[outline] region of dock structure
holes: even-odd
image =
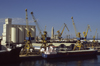
[[[51,44],[55,45],[53,46],[58,46],[62,44],[67,45],[65,46],[70,46],[72,44],[76,44],[74,43],[48,43],[48,45]],[[32,43],[33,46],[41,46],[41,43]]]
[[[19,58],[21,61],[26,60],[31,60],[38,59],[42,59],[42,55],[26,55],[28,56],[24,55],[19,55]]]

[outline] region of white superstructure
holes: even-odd
[[[12,24],[12,19],[11,18],[7,18],[6,20],[5,18],[5,24],[3,26],[2,41],[1,42],[2,45],[6,45],[8,43],[23,43],[26,37],[27,31],[26,25],[18,25]],[[33,37],[35,38],[36,36],[36,30],[35,26],[31,25],[29,25],[29,29],[31,30],[32,36]],[[31,42],[33,43],[36,41],[34,40]]]

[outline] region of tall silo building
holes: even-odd
[[[5,24],[3,26],[2,41],[1,42],[2,45],[6,45],[8,43],[18,43],[19,44],[20,43],[21,44],[22,42],[23,44],[26,37],[27,31],[26,25],[20,25],[12,24],[12,19],[11,18],[7,18],[6,20],[5,18]],[[36,35],[36,30],[35,26],[31,25],[29,25],[29,29],[31,30],[32,37],[34,37],[35,39]],[[36,42],[34,41],[36,40],[32,40],[32,43]]]

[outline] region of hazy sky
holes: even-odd
[[[93,37],[91,36],[95,35],[96,28],[98,29],[97,32],[100,37],[100,31],[99,27],[100,29],[99,23],[100,25],[100,0],[0,0],[0,36],[2,35],[3,29],[3,25],[5,22],[5,18],[12,18],[12,23],[15,24],[21,24],[26,25],[25,14],[25,10],[27,7],[28,13],[28,20],[30,25],[35,25],[34,20],[33,22],[32,17],[30,13],[32,11],[33,11],[34,15],[37,20],[39,25],[40,25],[39,27],[43,30],[45,29],[45,25],[47,26],[46,29],[50,37],[51,35],[51,28],[54,27],[55,34],[57,34],[56,31],[60,29],[63,24],[66,23],[68,28],[69,28],[69,33],[65,27],[65,29],[63,33],[63,37],[64,36],[69,34],[75,37],[75,33],[71,18],[73,16],[74,21],[78,32],[82,32],[81,33],[83,37],[83,31],[85,31],[87,27],[88,23],[90,25],[92,32],[89,31],[88,33],[88,37]],[[38,29],[36,29],[37,31],[37,36],[38,34]],[[62,31],[63,27],[62,29],[59,31]]]

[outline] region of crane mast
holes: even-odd
[[[46,50],[47,45],[48,47],[47,40],[51,40],[49,39],[51,38],[47,37],[47,31],[43,31],[44,34],[43,35],[39,27],[35,18],[33,14],[33,12],[31,12],[32,17],[39,31],[39,34],[40,32],[42,39],[41,37],[42,43],[42,44],[40,49],[40,51],[42,47],[43,48]]]
[[[27,9],[25,9],[26,13],[26,24],[27,32],[27,36],[25,42],[26,40],[26,43],[22,51],[21,50],[21,54],[23,54],[27,55],[33,53],[29,50],[32,49],[34,50],[34,46],[33,48],[31,40],[34,40],[34,36],[33,38],[32,35],[30,31],[29,32],[28,20]]]
[[[77,33],[76,27],[74,22],[73,17],[71,17],[73,24],[76,36],[76,38],[77,36],[78,38]]]
[[[88,31],[89,29],[91,31],[90,25],[87,26],[87,31],[82,33],[84,34],[84,37],[85,42],[87,37]]]
[[[84,46],[82,45],[80,39],[81,41],[81,33],[79,32],[77,32],[75,25],[73,18],[74,17],[71,17],[73,24],[75,32],[77,39],[77,41],[75,45],[73,50],[75,50],[77,46],[78,47],[80,51],[81,47],[83,47],[84,50]]]
[[[68,31],[69,31],[69,30],[65,23],[63,24],[65,25],[61,33],[61,36],[65,28],[66,27]]]
[[[93,42],[95,42],[95,37],[97,33],[97,28],[95,34],[93,37]]]
[[[60,35],[60,38],[65,28],[65,25]]]
[[[86,36],[88,32],[89,29],[91,31],[90,25],[89,24],[87,29]]]
[[[42,33],[40,29],[36,19],[35,18],[33,14],[33,12],[31,12],[32,17],[39,31],[39,34],[43,35],[42,34]]]
[[[27,14],[27,9],[24,10],[26,11],[26,28],[27,28],[27,31],[29,31],[29,26],[28,26],[28,14]],[[27,33],[28,33],[28,32]]]
[[[68,31],[69,31],[69,30],[66,24],[64,22],[64,24]]]
[[[57,30],[58,36],[59,41],[61,41],[61,37],[65,28],[66,27],[68,31],[69,31],[69,30],[65,23],[64,22],[64,27],[61,33],[60,33],[59,29],[58,32]]]
[[[96,47],[95,41],[95,37],[97,33],[97,28],[94,36],[93,35],[92,47],[93,49],[94,47],[95,45]],[[97,44],[98,44],[98,43],[97,42]]]

